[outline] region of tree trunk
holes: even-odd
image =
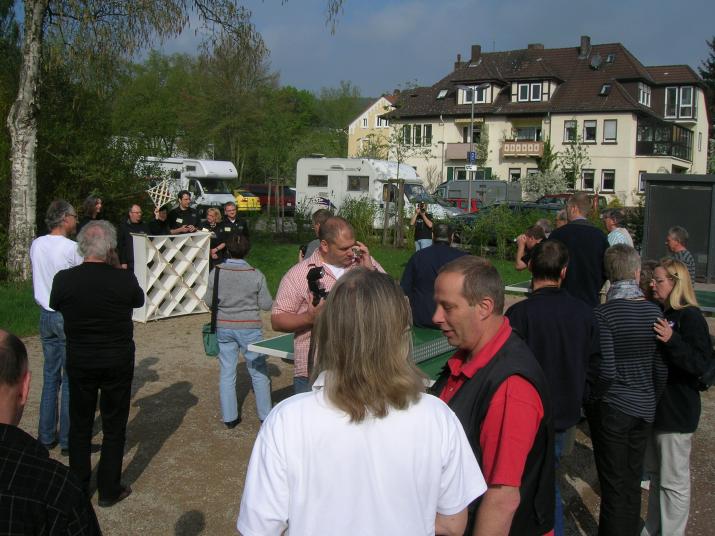
[[[398,172],[398,188],[397,211],[395,223],[395,232],[393,245],[398,248],[402,248],[404,244],[404,223],[403,219],[404,205],[404,179],[399,179],[399,169]]]
[[[24,5],[24,38],[18,95],[9,112],[7,123],[11,138],[11,193],[8,241],[9,245],[7,267],[10,278],[14,280],[28,280],[31,275],[29,256],[29,248],[35,234],[37,189],[36,172],[37,121],[38,105],[38,86],[39,82],[44,19],[48,6],[49,0],[25,0]]]

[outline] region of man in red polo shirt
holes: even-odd
[[[470,507],[470,524],[467,533],[498,535],[541,535],[552,533],[554,510],[554,457],[552,412],[546,380],[540,366],[523,340],[511,329],[508,319],[503,316],[504,296],[503,283],[496,269],[486,259],[466,255],[444,266],[435,282],[435,301],[437,306],[433,321],[458,351],[448,362],[432,391],[454,410],[464,427],[488,485],[488,491]]]

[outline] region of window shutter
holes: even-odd
[[[447,181],[451,181],[453,180],[453,176],[454,168],[452,167],[448,167],[447,170]]]

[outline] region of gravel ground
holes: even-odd
[[[227,430],[221,422],[218,398],[218,362],[204,356],[199,333],[201,325],[209,320],[205,314],[135,325],[136,367],[124,462],[123,480],[134,488],[131,497],[111,508],[95,508],[104,533],[109,536],[170,535],[182,536],[235,534],[235,525],[247,463],[259,424],[246,367],[239,367],[238,392],[242,407],[243,422],[233,430]],[[597,481],[587,426],[583,422],[578,431],[573,451],[564,459],[562,481],[566,509],[568,534],[596,534],[598,496]],[[715,393],[714,389],[703,394],[703,413],[695,439],[692,460],[694,489],[688,535],[705,535],[713,534],[715,512],[711,494],[715,491],[715,464],[711,455],[715,429]],[[30,355],[33,378],[30,398],[21,426],[34,436],[36,432],[42,376],[42,353],[38,337],[25,338]],[[274,401],[279,401],[292,394],[292,365],[271,357],[269,364]],[[51,455],[67,463],[56,447]],[[93,440],[98,443],[102,438],[99,431]],[[263,325],[271,326],[266,314]],[[94,454],[92,462],[96,465],[98,454]],[[267,328],[266,337],[274,334]],[[648,494],[643,491],[644,505]],[[710,318],[712,333],[715,327]]]

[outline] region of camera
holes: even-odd
[[[425,209],[426,207],[424,202],[420,202],[418,206],[419,206],[420,211],[425,211]]]
[[[308,271],[307,276],[308,288],[313,295],[312,306],[317,306],[321,299],[326,299],[328,295],[328,291],[323,288],[318,281],[324,276],[324,272],[323,268],[319,266],[315,266]]]

